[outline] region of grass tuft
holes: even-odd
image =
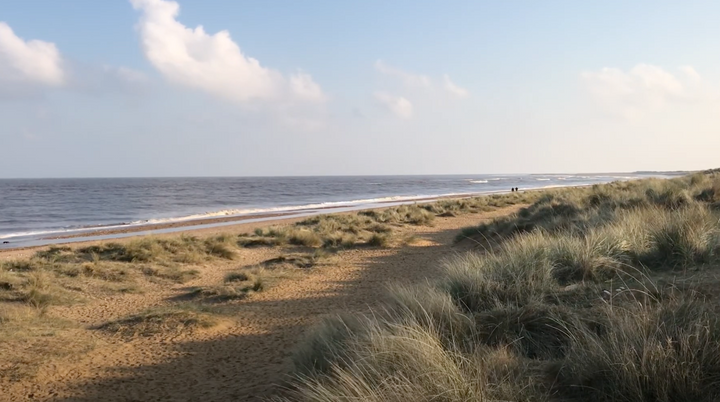
[[[198,329],[209,328],[217,324],[217,319],[199,309],[186,305],[167,308],[152,309],[124,318],[104,323],[93,328],[107,333],[119,335],[123,337],[133,337],[140,336],[147,337],[159,334],[169,334],[186,333],[194,331]]]
[[[442,279],[420,287],[392,287],[383,308],[367,316],[346,316],[327,319],[300,344],[295,359],[297,376],[287,400],[300,401],[360,400],[365,401],[593,401],[714,401],[720,399],[720,312],[718,308],[720,279],[720,212],[715,208],[718,179],[714,171],[674,179],[611,183],[591,187],[545,191],[536,196],[533,204],[517,213],[462,232],[457,239],[470,238],[486,247],[483,252],[460,255],[447,261]],[[454,214],[458,206],[437,204],[424,210],[437,214]],[[380,212],[370,211],[364,215],[379,221]],[[501,205],[504,198],[488,201],[486,205]]]

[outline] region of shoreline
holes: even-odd
[[[101,219],[87,221],[67,219],[61,222],[42,222],[20,228],[9,226],[3,228],[3,232],[0,236],[0,251],[46,245],[127,237],[133,234],[159,234],[185,230],[184,228],[203,228],[245,222],[268,221],[327,213],[351,211],[414,203],[424,203],[448,198],[453,199],[500,194],[510,192],[504,183],[502,187],[495,185],[483,189],[462,187],[427,190],[431,195],[424,195],[422,190],[412,195],[362,195],[342,201],[315,200],[295,205],[287,205],[288,200],[284,201],[285,205],[280,205],[243,209],[243,206],[227,207],[231,209],[211,210],[200,212],[180,212],[173,216],[173,212],[156,212],[143,217],[125,217],[112,223],[98,223]],[[613,176],[597,176],[603,180],[596,182],[578,181],[574,179],[569,182],[563,181],[522,183],[522,191],[541,191],[551,188],[574,187],[643,178],[644,177]],[[656,175],[647,176],[665,178],[669,175]],[[172,216],[160,218],[156,216],[168,214]],[[494,179],[478,180],[485,183]],[[468,179],[461,179],[462,182],[475,181]],[[535,180],[552,180],[551,178]]]
[[[125,244],[94,256],[73,246],[56,254],[67,260],[43,257],[23,267],[22,261],[12,261],[4,279],[5,292],[30,292],[42,270],[47,284],[36,289],[53,297],[40,315],[34,304],[7,299],[2,306],[13,311],[4,327],[25,331],[21,337],[14,336],[0,348],[6,367],[24,367],[27,374],[4,383],[8,400],[24,401],[30,393],[38,400],[121,401],[144,397],[162,400],[208,399],[217,400],[252,400],[281,396],[296,368],[293,356],[305,334],[325,318],[348,314],[366,314],[368,310],[385,308],[394,298],[387,291],[389,285],[419,286],[441,279],[448,259],[472,251],[484,250],[483,244],[475,241],[455,241],[465,228],[475,228],[510,215],[542,198],[542,192],[523,193],[455,202],[456,209],[404,207],[399,210],[420,212],[417,217],[403,212],[370,222],[350,221],[342,230],[321,218],[312,224],[328,229],[318,243],[291,241],[292,232],[286,232],[288,242],[243,244],[231,237],[269,224],[265,222],[230,222],[229,227],[182,228],[196,237],[187,251],[204,253],[194,258],[182,248],[164,249]],[[351,237],[347,246],[318,253],[337,230],[357,234],[364,231],[364,237]],[[117,258],[114,250],[130,250],[151,250],[151,257],[138,260]],[[207,239],[199,236],[222,233],[231,245],[229,257],[222,252],[225,239],[207,249]],[[566,189],[568,202],[582,206],[592,201],[574,201],[575,195],[591,200],[589,189]],[[602,304],[607,302],[597,285],[591,281],[583,294]],[[390,229],[386,243],[368,243],[375,227]],[[303,218],[285,218],[272,220],[281,232]],[[190,327],[172,320],[196,317],[198,324]],[[572,220],[572,216],[551,215],[545,219],[551,223],[555,218]],[[563,293],[574,291],[554,283],[549,285]],[[258,290],[244,287],[246,282],[263,284]],[[553,247],[555,243],[540,243],[537,250]],[[161,243],[162,238],[149,238],[150,245]],[[31,255],[38,247],[16,252]],[[344,219],[348,215],[332,210],[333,215]],[[429,221],[419,220],[427,213],[434,217]],[[520,221],[512,220],[510,227],[517,228]],[[0,252],[0,261],[12,255]],[[588,255],[580,248],[578,258]],[[478,231],[477,240],[487,234]],[[310,232],[304,224],[299,231]],[[640,188],[637,194],[648,194]]]
[[[23,401],[31,392],[37,400],[120,401],[137,399],[139,395],[160,400],[253,400],[278,395],[292,371],[291,353],[302,335],[323,317],[346,312],[359,312],[385,299],[384,283],[419,284],[438,275],[439,262],[465,248],[452,242],[460,228],[476,225],[517,210],[520,204],[489,211],[437,218],[433,225],[404,225],[396,228],[396,243],[387,247],[357,247],[326,255],[308,268],[278,266],[266,272],[266,288],[243,299],[218,302],[222,309],[210,312],[187,310],[199,317],[210,317],[215,323],[206,328],[189,327],[181,330],[169,325],[150,335],[129,336],[97,329],[101,324],[138,316],[152,309],[183,311],[189,306],[209,305],[201,300],[186,300],[189,289],[211,289],[228,285],[224,279],[229,273],[308,252],[299,246],[276,246],[239,249],[233,260],[217,259],[182,266],[196,273],[188,280],[176,283],[161,277],[148,277],[144,271],[137,271],[144,264],[128,265],[129,278],[116,282],[85,275],[52,277],[59,291],[81,292],[84,301],[65,305],[50,305],[44,318],[35,319],[44,331],[54,331],[52,336],[29,334],[21,341],[13,341],[0,348],[6,362],[22,361],[31,375],[2,383],[8,401]],[[235,223],[232,232],[251,230],[253,223]],[[57,320],[70,323],[68,328],[52,327]],[[297,219],[281,219],[282,225],[289,225]],[[191,231],[208,234],[216,228]],[[416,239],[409,244],[400,239],[411,237]],[[46,350],[58,350],[49,357]],[[24,252],[28,256],[36,250],[29,249]],[[24,322],[12,323],[22,329]],[[0,252],[0,261],[9,253]],[[17,312],[18,317],[31,316]]]
[[[444,195],[435,197],[425,197],[399,201],[383,201],[367,204],[343,206],[330,206],[318,208],[302,209],[263,214],[216,217],[142,225],[136,225],[103,229],[91,229],[71,234],[61,234],[31,239],[19,239],[16,246],[11,237],[8,244],[0,244],[0,255],[12,252],[19,252],[54,245],[95,243],[99,241],[116,240],[122,240],[134,237],[153,235],[182,234],[187,232],[200,233],[207,233],[216,232],[221,229],[233,231],[243,227],[250,231],[257,227],[264,227],[269,225],[290,223],[311,216],[388,208],[394,206],[436,202],[443,200],[452,200],[486,196],[497,194],[511,193],[508,191],[499,191],[488,193],[479,193]],[[525,191],[534,191],[543,189],[530,189]]]
[[[191,228],[195,227],[202,228],[209,225],[231,222],[256,221],[262,220],[270,222],[300,215],[334,213],[334,210],[344,210],[337,212],[342,212],[346,209],[358,210],[383,208],[391,205],[383,205],[384,204],[390,204],[395,205],[399,203],[424,202],[431,202],[443,199],[459,199],[476,196],[471,194],[457,196],[453,195],[421,198],[404,201],[384,201],[371,204],[363,204],[356,206],[330,206],[318,208],[293,210],[289,211],[280,211],[273,213],[264,213],[248,215],[241,215],[203,218],[160,223],[144,224],[115,228],[91,230],[87,232],[40,238],[40,240],[58,240],[94,236],[129,233],[159,230],[184,227]],[[373,205],[382,205],[379,207],[373,207]]]
[[[258,227],[265,227],[269,225],[289,223],[312,216],[328,214],[352,212],[387,208],[396,206],[480,197],[485,197],[512,193],[507,190],[494,190],[477,193],[463,193],[411,198],[400,200],[387,200],[368,203],[344,205],[330,205],[323,207],[301,208],[283,211],[242,215],[210,217],[161,223],[132,225],[82,230],[68,234],[59,232],[55,235],[48,234],[41,237],[27,238],[19,237],[14,242],[12,238],[1,240],[11,242],[7,244],[0,243],[0,257],[10,252],[19,252],[47,246],[72,244],[77,245],[95,243],[101,241],[115,240],[119,241],[134,237],[189,233],[217,233],[221,231],[235,231],[244,226],[248,232]],[[553,185],[518,190],[522,193],[526,192],[543,191],[561,188],[569,188],[590,186],[595,184],[575,184],[571,185]]]

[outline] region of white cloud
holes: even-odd
[[[469,91],[466,89],[459,86],[452,82],[448,75],[446,73],[443,77],[444,85],[444,89],[451,94],[461,98],[465,98],[469,95]]]
[[[681,74],[674,74],[656,66],[645,64],[638,64],[627,72],[616,68],[604,68],[600,71],[588,72],[582,72],[581,78],[590,94],[597,100],[613,112],[618,113],[628,118],[638,118],[649,112],[660,110],[673,103],[703,102],[712,100],[714,96],[707,85],[702,85],[702,77],[690,66],[684,66],[679,68]]]
[[[145,54],[152,65],[170,81],[176,84],[200,90],[228,99],[241,102],[256,100],[289,100],[294,99],[316,101],[325,100],[321,89],[308,74],[300,73],[291,77],[289,84],[281,73],[262,66],[258,60],[245,55],[226,30],[211,34],[206,33],[201,25],[191,30],[176,20],[180,10],[179,4],[173,1],[157,0],[130,0],[134,8],[143,11],[138,25]]]
[[[373,65],[376,71],[401,83],[404,88],[397,88],[397,84],[387,83],[396,88],[393,91],[399,95],[392,95],[387,92],[382,91],[374,93],[375,100],[379,102],[389,109],[398,117],[407,119],[412,118],[415,105],[423,109],[428,105],[446,101],[448,97],[465,98],[469,96],[469,91],[452,82],[447,74],[443,75],[441,86],[439,80],[435,81],[426,75],[411,73],[389,65],[378,59]]]
[[[409,100],[403,97],[394,96],[385,92],[376,92],[374,95],[375,99],[387,108],[398,117],[404,119],[410,119],[413,114],[413,105]]]
[[[326,96],[318,84],[314,82],[310,75],[302,72],[298,72],[290,77],[290,86],[292,91],[298,98],[310,101],[314,101],[321,102],[326,100]]]
[[[39,40],[30,40],[26,41],[15,35],[11,27],[4,22],[0,22],[0,82],[13,85],[28,84],[51,86],[61,86],[65,81],[62,58],[55,44]]]
[[[406,86],[413,88],[428,88],[432,87],[432,83],[429,77],[425,75],[411,73],[386,64],[381,60],[377,60],[374,65],[376,70],[377,71],[383,74],[400,79]]]

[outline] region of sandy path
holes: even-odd
[[[386,285],[393,282],[418,283],[437,276],[440,269],[440,260],[460,251],[451,245],[458,228],[469,226],[516,209],[514,207],[489,213],[437,219],[434,227],[420,227],[411,229],[421,239],[413,245],[389,249],[355,249],[333,256],[325,263],[295,278],[283,280],[267,290],[233,305],[234,313],[226,323],[206,331],[173,337],[137,338],[129,341],[88,331],[97,345],[92,351],[71,361],[55,362],[46,366],[32,384],[17,383],[6,389],[0,400],[115,401],[213,401],[258,400],[275,392],[289,372],[291,366],[288,358],[293,347],[310,325],[327,315],[339,312],[365,310],[383,298]],[[159,304],[180,292],[191,283],[164,288],[159,287],[146,295],[115,296],[95,301],[85,306],[57,309],[54,313],[88,325]],[[244,250],[241,262],[205,268],[197,284],[216,282],[224,273],[236,266],[263,261],[279,250]]]

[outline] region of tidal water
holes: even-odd
[[[659,175],[653,174],[628,173],[624,174],[562,175],[474,175],[400,176],[299,177],[156,178],[20,179],[0,179],[0,240],[14,243],[56,235],[100,229],[229,216],[254,215],[288,211],[301,211],[333,206],[358,207],[385,202],[408,202],[416,199],[451,195],[482,194],[509,191],[512,186],[524,189],[564,186],[587,185]]]

